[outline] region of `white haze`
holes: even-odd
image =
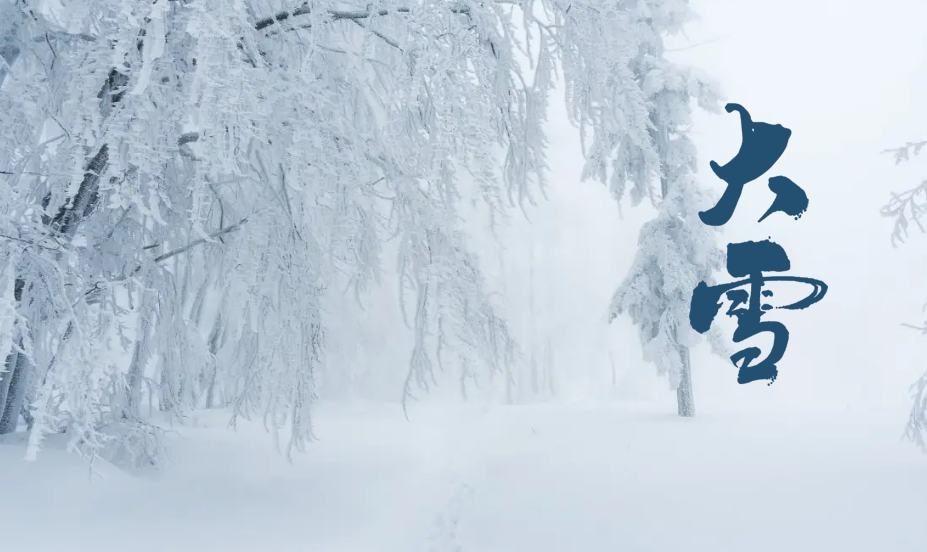
[[[24,426],[0,437],[0,550],[299,552],[553,552],[597,550],[646,551],[921,551],[927,513],[925,455],[900,439],[911,403],[907,387],[923,373],[927,338],[901,326],[927,318],[926,235],[915,234],[898,250],[889,243],[893,223],[878,214],[891,192],[909,189],[927,177],[924,158],[897,166],[882,150],[927,138],[922,98],[927,94],[927,5],[921,1],[696,0],[692,6],[702,19],[668,42],[671,60],[699,68],[719,83],[727,101],[742,104],[756,121],[785,125],[793,131],[787,151],[767,175],[748,185],[720,244],[770,238],[784,246],[792,263],[791,275],[821,279],[830,287],[825,299],[803,311],[768,314],[788,326],[791,338],[775,383],[737,384],[737,368],[701,344],[691,351],[696,418],[677,417],[676,394],[643,358],[637,330],[625,315],[608,325],[609,302],[631,266],[641,226],[657,214],[651,205],[616,204],[603,184],[579,179],[584,162],[576,129],[567,122],[562,86],[556,90],[548,123],[548,193],[490,234],[484,207],[462,208],[462,223],[489,283],[494,308],[507,320],[523,354],[513,371],[520,388],[507,391],[501,377],[461,398],[458,369],[436,370],[440,386],[419,390],[407,413],[400,408],[415,332],[402,324],[396,272],[399,248],[391,241],[381,250],[383,277],[358,304],[351,292],[326,294],[327,352],[311,389],[321,399],[312,405],[313,441],[292,458],[273,448],[266,427],[294,404],[278,397],[229,430],[230,401],[183,411],[182,420],[154,408],[144,426],[172,427],[162,440],[132,442],[146,460],[162,460],[160,444],[171,454],[155,468],[100,457],[89,480],[86,461],[68,449],[70,435],[49,432],[33,462],[22,461],[30,437]],[[709,170],[709,161],[726,164],[742,144],[739,114],[696,112],[693,130],[701,182],[721,194],[723,184]],[[786,175],[809,193],[810,207],[799,221],[778,213],[757,225],[773,198],[765,183],[773,175]],[[258,388],[298,383],[283,355],[270,362]],[[316,305],[289,288],[279,304],[290,319],[308,320]],[[320,176],[350,184],[371,181],[331,148],[338,169]],[[192,349],[167,323],[157,329],[161,356]],[[237,371],[242,358],[235,333],[215,356]],[[539,392],[529,391],[531,356],[552,371]],[[164,240],[188,243],[192,234],[180,223]],[[242,287],[231,287],[231,315],[239,316]],[[284,214],[265,207],[264,225],[273,228]],[[248,251],[262,252],[266,242],[239,237]],[[265,247],[280,256],[288,251],[270,239]],[[269,324],[261,336],[280,337],[280,327]],[[735,324],[719,315],[729,341]],[[67,9],[95,4],[49,1]],[[414,156],[418,142],[410,140],[402,152]],[[197,252],[201,266],[219,258]],[[483,296],[459,292],[460,304]],[[114,8],[123,0],[93,0]],[[428,210],[438,223],[446,211]],[[0,282],[13,282],[11,268]]]
[[[903,407],[909,403],[908,387],[925,369],[922,359],[927,340],[901,322],[919,324],[927,315],[920,310],[927,299],[926,265],[920,259],[927,237],[915,230],[907,244],[893,248],[890,242],[892,222],[878,213],[893,191],[902,191],[919,183],[927,172],[927,165],[921,157],[897,166],[884,149],[923,139],[926,110],[918,100],[927,93],[927,39],[920,27],[927,10],[922,2],[891,0],[878,6],[858,1],[750,3],[727,0],[699,0],[692,5],[701,18],[687,28],[686,36],[668,40],[672,60],[700,68],[719,81],[727,101],[743,104],[757,122],[779,123],[793,130],[786,153],[766,176],[748,185],[731,221],[724,228],[722,243],[771,238],[785,248],[793,265],[790,274],[821,279],[830,287],[824,300],[803,311],[770,314],[788,326],[791,338],[775,384],[736,384],[736,368],[701,345],[692,352],[696,402],[700,409],[726,408]],[[611,295],[631,264],[640,225],[655,214],[651,206],[622,205],[623,216],[603,185],[578,181],[583,161],[576,131],[568,124],[560,101],[551,115],[549,199],[528,212],[535,224],[517,218],[505,235],[507,275],[500,284],[520,336],[527,334],[527,270],[532,240],[542,252],[535,264],[544,284],[538,291],[540,335],[551,335],[560,396],[572,401],[590,401],[609,396],[674,404],[675,395],[641,358],[641,346],[627,317],[606,326],[606,311]],[[697,112],[692,135],[699,149],[699,177],[720,194],[724,185],[708,168],[710,159],[725,164],[738,150],[741,140],[739,115]],[[809,193],[810,207],[799,221],[778,213],[757,224],[774,197],[766,185],[769,176],[787,175]],[[619,371],[618,389],[610,392],[609,348]],[[483,257],[494,263],[497,252]]]

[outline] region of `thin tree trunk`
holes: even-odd
[[[216,357],[218,350],[220,337],[224,329],[224,321],[220,310],[217,316],[214,327],[209,337],[208,344],[210,354],[212,358],[211,369],[209,375],[209,381],[207,391],[205,408],[212,408],[214,403],[215,391],[218,369]]]
[[[681,357],[682,365],[680,372],[680,380],[677,389],[677,397],[678,415],[682,417],[695,417],[694,399],[692,386],[689,349],[683,346],[677,345]],[[661,188],[662,196],[665,200],[668,192],[668,186],[666,178],[661,178]],[[673,335],[674,340],[677,337]]]
[[[616,368],[614,360],[613,352],[609,346],[609,356],[611,372],[611,381],[613,387],[617,385],[617,377]]]
[[[5,405],[0,420],[0,435],[12,433],[16,431],[24,400],[32,371],[31,363],[26,355],[18,353],[14,362],[10,362],[7,366],[13,366],[13,370],[3,379],[8,381]],[[22,338],[20,338],[20,347],[22,347]]]
[[[150,356],[149,348],[150,330],[150,323],[143,310],[139,325],[139,329],[133,354],[127,375],[127,399],[125,417],[132,419],[136,419],[140,416],[142,383],[144,379],[144,371]],[[146,305],[149,299],[142,299],[142,306]]]
[[[99,200],[99,181],[108,163],[109,157],[108,145],[104,143],[90,160],[76,195],[69,201],[62,205],[55,217],[50,219],[43,215],[43,221],[52,233],[56,233],[68,240],[72,239],[78,226],[95,208]],[[31,379],[32,365],[25,357],[9,355],[6,360],[4,373],[9,375],[6,385],[8,392],[1,394],[4,401],[0,401],[0,412],[4,417],[9,412],[16,413],[8,415],[14,419],[5,425],[0,420],[0,434],[4,434],[4,428],[10,431],[14,431],[26,392],[26,387]],[[23,278],[17,278],[15,298],[18,303],[22,300],[22,295],[28,284]],[[112,84],[114,69],[101,94],[103,98],[108,87]],[[43,202],[43,207],[47,207],[51,197],[50,192]],[[110,106],[109,102],[104,101],[104,106]]]
[[[173,398],[178,395],[171,385],[170,379],[168,375],[168,370],[166,366],[166,362],[162,359],[161,371],[159,381],[159,410],[164,413],[170,413],[174,411],[175,405]]]
[[[688,348],[683,346],[679,346],[679,350],[682,361],[682,368],[680,374],[680,381],[677,390],[678,415],[682,417],[695,417],[695,412],[690,365],[690,356]]]
[[[513,404],[513,377],[510,365],[506,364],[505,373],[506,382],[506,386],[505,401],[507,405]]]
[[[505,387],[505,404],[509,405],[513,404],[515,381],[515,376],[512,371],[511,363],[506,362],[504,367]],[[501,274],[505,274],[505,265],[500,249],[499,256],[499,265]],[[503,296],[507,295],[508,291],[505,278],[502,278],[502,286]]]
[[[25,357],[14,348],[6,357],[4,366],[0,373],[0,435],[14,432],[18,423],[19,413],[22,408],[22,403],[26,394],[26,386],[29,380],[28,373],[31,365]],[[21,303],[25,282],[17,277],[14,284],[14,300],[18,306]],[[23,327],[15,328],[19,349],[23,349]]]
[[[540,394],[539,371],[536,355],[536,326],[534,274],[534,245],[532,244],[529,266],[529,317],[530,337],[529,341],[530,353],[530,360],[533,392],[536,397]]]
[[[554,362],[551,341],[550,337],[547,337],[545,347],[545,377],[548,389],[551,397],[555,396],[555,388],[553,374],[553,366]]]
[[[7,398],[17,363],[18,353],[14,348],[7,356],[4,365],[0,373],[0,417],[7,406]]]
[[[227,324],[223,312],[223,306],[227,300],[229,292],[229,288],[225,287],[221,296],[218,309],[213,323],[213,327],[209,335],[207,342],[210,355],[210,362],[207,375],[208,380],[207,387],[205,408],[213,408],[215,401],[215,393],[217,380],[218,366],[217,354],[223,342]]]

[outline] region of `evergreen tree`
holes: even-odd
[[[711,206],[711,199],[696,180],[697,152],[687,133],[691,120],[690,99],[696,98],[700,106],[718,112],[718,96],[713,85],[695,74],[664,59],[662,37],[654,34],[640,51],[629,75],[641,80],[640,94],[629,94],[637,103],[621,112],[635,114],[639,132],[632,135],[634,139],[615,142],[613,155],[615,166],[612,182],[613,194],[620,202],[627,182],[632,183],[631,200],[635,204],[648,197],[658,210],[656,218],[644,225],[640,232],[638,253],[628,274],[614,295],[610,309],[610,320],[627,312],[638,329],[646,360],[655,364],[659,375],[668,375],[671,387],[677,391],[678,414],[690,418],[695,414],[689,349],[701,338],[690,326],[688,314],[693,289],[701,281],[712,284],[714,271],[724,267],[724,254],[716,245],[716,230],[701,223],[697,213]],[[709,337],[714,353],[726,354],[719,333],[713,329]],[[680,1],[674,21],[687,18],[686,5]],[[655,198],[654,181],[660,182],[660,196]]]
[[[645,359],[655,364],[659,375],[668,375],[671,387],[677,391],[678,414],[684,417],[694,417],[695,411],[689,350],[701,338],[689,325],[689,307],[693,290],[700,280],[712,285],[713,271],[723,268],[724,254],[715,244],[715,230],[701,223],[697,213],[710,204],[702,200],[704,195],[692,175],[685,175],[664,187],[666,194],[659,206],[658,216],[641,228],[638,253],[629,272],[613,297],[610,318],[627,313],[638,328]],[[714,351],[722,356],[725,352],[718,330],[713,328],[708,336]]]

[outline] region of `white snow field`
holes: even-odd
[[[548,406],[476,408],[412,407],[407,422],[398,406],[321,406],[316,411],[318,441],[288,464],[259,424],[240,425],[237,431],[226,428],[224,412],[201,413],[194,428],[183,428],[171,440],[172,460],[157,473],[133,477],[103,462],[95,466],[99,474],[91,479],[85,462],[50,443],[34,464],[23,461],[24,445],[15,434],[0,442],[0,550],[124,552],[246,551],[251,552],[427,552],[746,551],[884,552],[923,551],[927,545],[927,458],[900,438],[905,413],[882,411],[706,413],[687,421],[652,406]]]

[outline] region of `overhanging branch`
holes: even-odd
[[[374,15],[383,16],[402,13],[412,13],[411,8],[400,7],[391,10],[385,9],[374,11],[354,11],[326,10],[326,13],[334,20],[360,20],[368,18]],[[292,10],[279,12],[272,16],[258,20],[255,24],[255,30],[262,30],[274,25],[285,21],[291,18],[300,16],[310,14],[312,10],[308,3],[304,3],[303,5]],[[450,12],[457,14],[470,14],[470,9],[466,7],[451,7]]]
[[[246,216],[242,220],[235,224],[219,230],[211,234],[207,237],[196,240],[176,249],[170,251],[154,258],[153,262],[158,263],[179,255],[199,245],[211,240],[232,232],[236,230],[248,221]],[[139,265],[127,275],[110,281],[97,282],[89,289],[84,294],[88,302],[92,302],[97,295],[103,291],[105,285],[123,282],[136,274],[142,270],[143,265]],[[145,250],[157,247],[159,244],[154,244],[149,246],[144,247]]]
[[[245,218],[235,224],[220,230],[208,236],[208,238],[202,238],[194,241],[180,248],[170,251],[154,258],[155,263],[161,262],[175,256],[183,253],[196,246],[236,230],[245,223],[247,222],[247,218]],[[140,266],[136,271],[140,270]]]

